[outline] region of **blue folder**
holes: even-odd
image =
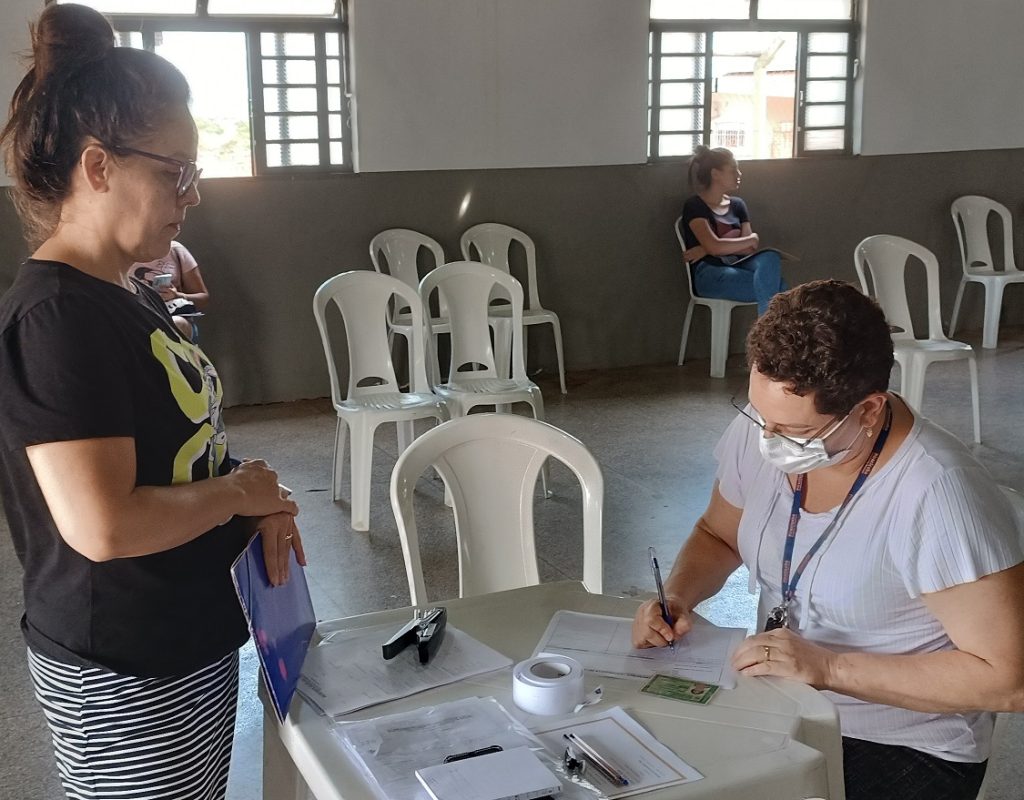
[[[283,586],[274,587],[269,581],[263,556],[262,534],[258,532],[231,567],[232,578],[259,657],[262,675],[272,700],[279,722],[284,720],[298,683],[306,653],[315,630],[316,620],[303,568],[297,562],[294,551],[290,549],[289,579]]]

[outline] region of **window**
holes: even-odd
[[[200,132],[199,157],[205,176],[261,175],[302,171],[350,171],[352,162],[347,83],[347,30],[343,3],[338,0],[76,0],[107,14],[118,35],[118,45],[152,50],[175,64],[188,79],[192,92],[192,112]]]
[[[855,0],[650,0],[648,152],[652,159],[689,156],[698,144],[727,147],[741,160],[850,153],[852,139],[851,114],[857,33]]]

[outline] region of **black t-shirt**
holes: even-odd
[[[720,238],[736,238],[742,235],[742,224],[750,221],[746,203],[740,197],[730,197],[729,209],[723,214],[716,214],[699,195],[694,195],[685,200],[679,225],[686,249],[697,247],[700,243],[690,226],[690,222],[695,219],[706,219],[712,232]],[[744,257],[740,255],[726,255],[724,256],[706,256],[702,261],[720,264],[734,263]]]
[[[17,555],[24,569],[25,614],[21,623],[28,645],[38,652],[67,663],[100,666],[120,673],[145,677],[183,675],[216,661],[246,641],[247,631],[230,576],[230,565],[245,545],[248,526],[238,517],[174,549],[145,556],[93,562],[76,552],[60,536],[27,458],[27,445],[107,437],[132,437],[135,445],[137,485],[162,486],[206,479],[229,472],[226,436],[221,416],[222,391],[219,377],[202,350],[180,337],[157,293],[136,281],[137,294],[58,262],[28,260],[0,302],[0,487]]]

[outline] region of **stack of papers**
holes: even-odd
[[[396,630],[395,625],[358,629],[337,634],[307,652],[297,690],[321,712],[329,716],[338,716],[478,675],[508,667],[513,663],[510,659],[449,624],[439,649],[426,665],[419,664],[416,647],[410,647],[391,660],[382,659],[381,646]]]
[[[528,747],[521,747],[418,769],[415,774],[433,800],[531,800],[561,793],[562,783]]]
[[[735,688],[737,676],[730,663],[732,653],[747,635],[744,628],[722,628],[706,623],[697,622],[691,631],[678,641],[674,650],[668,647],[643,649],[633,648],[631,637],[632,619],[581,613],[562,610],[554,615],[534,654],[549,653],[569,656],[580,662],[586,670],[615,677],[635,677],[648,678],[658,673],[714,684],[727,689]]]

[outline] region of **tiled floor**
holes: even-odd
[[[645,547],[655,544],[667,562],[704,508],[713,473],[712,446],[733,415],[728,398],[745,387],[745,374],[739,357],[732,357],[726,380],[708,379],[706,360],[679,367],[663,366],[570,375],[569,396],[558,395],[557,380],[541,379],[549,421],[580,438],[597,457],[605,473],[604,584],[607,593],[626,594],[651,590]],[[371,532],[355,533],[348,526],[348,501],[331,502],[330,475],[335,418],[328,401],[321,400],[234,409],[227,413],[233,454],[266,457],[294,490],[302,510],[300,521],[310,565],[308,577],[318,618],[324,619],[408,604],[404,566],[387,495],[388,480],[397,450],[393,428],[379,430],[374,465]],[[5,530],[0,531],[0,722],[0,800],[57,800],[61,795],[42,718],[31,697],[18,623],[21,612],[20,571]],[[974,450],[999,482],[1024,489],[1024,430],[1019,421],[1024,382],[1024,330],[1004,331],[998,351],[979,351],[984,442]],[[537,503],[536,526],[541,575],[546,580],[580,576],[579,490],[567,470],[553,469],[554,498]],[[257,800],[261,797],[261,711],[255,694],[256,666],[252,648],[245,648],[242,661],[243,679],[230,799]],[[435,599],[457,594],[453,528],[436,483],[424,483],[418,506],[425,559],[430,568],[428,590]],[[930,370],[923,412],[961,437],[970,438],[970,411],[966,363],[936,364]],[[1024,738],[1024,724],[1016,719],[993,766],[992,800],[1021,798],[1024,773],[1018,758]],[[714,622],[752,626],[755,603],[739,574],[703,610]]]

